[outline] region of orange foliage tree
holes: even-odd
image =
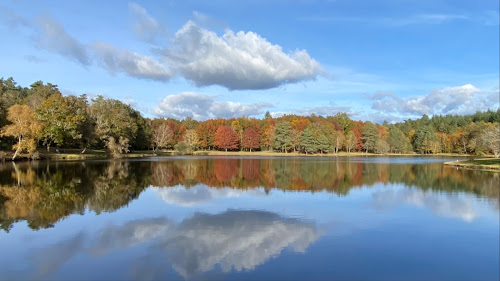
[[[239,139],[237,134],[231,127],[227,126],[219,126],[216,132],[215,133],[214,139],[214,143],[218,148],[223,149],[227,152],[228,149],[233,150],[238,148],[238,141]]]
[[[259,141],[260,137],[260,134],[258,130],[254,128],[248,128],[243,132],[242,143],[242,147],[250,150],[251,153],[252,149],[256,149],[260,147]]]

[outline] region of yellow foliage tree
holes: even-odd
[[[11,136],[17,138],[17,143],[13,146],[13,150],[15,150],[12,160],[15,160],[18,154],[25,151],[30,154],[36,150],[36,137],[41,133],[42,123],[36,119],[34,111],[27,105],[21,105],[17,104],[12,106],[8,109],[7,118],[12,124],[5,126],[2,132],[2,136]]]

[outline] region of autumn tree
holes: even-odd
[[[215,138],[214,143],[218,148],[223,149],[227,152],[228,149],[233,150],[238,148],[238,136],[237,134],[231,127],[227,126],[219,126],[215,133]]]
[[[350,151],[356,148],[357,143],[357,139],[353,131],[349,131],[345,139],[345,145],[348,153],[352,152]]]
[[[26,151],[30,154],[36,150],[36,139],[40,132],[42,127],[41,122],[37,120],[33,111],[28,105],[14,105],[8,109],[7,120],[13,123],[4,127],[2,133],[3,136],[11,136],[17,139],[17,143],[12,147],[15,151],[12,160],[16,158],[19,153]]]
[[[86,119],[79,107],[77,100],[65,97],[59,94],[53,94],[42,102],[36,109],[36,117],[43,123],[41,136],[44,141],[44,143],[47,147],[47,151],[50,151],[50,145],[54,143],[59,146],[63,146],[65,139],[69,139],[74,140],[79,139],[83,136],[80,130],[79,131],[81,125]]]
[[[189,152],[192,153],[196,148],[198,144],[198,136],[195,130],[194,129],[191,129],[187,130],[184,137],[184,141],[188,147]]]
[[[332,137],[333,139],[333,143],[334,153],[338,153],[339,150],[343,147],[345,139],[344,136],[343,131],[333,131]]]
[[[169,125],[164,122],[153,128],[152,138],[153,136],[153,151],[154,151],[159,148],[165,148],[169,142],[170,142],[173,137],[173,132],[170,127]]]
[[[260,135],[258,131],[254,128],[248,128],[243,132],[242,141],[242,147],[250,150],[250,152],[254,149],[258,149],[260,146],[259,141]]]
[[[480,135],[480,140],[483,145],[493,153],[496,158],[500,158],[500,126],[499,122],[489,126],[482,131]]]

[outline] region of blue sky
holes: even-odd
[[[499,107],[499,4],[497,0],[469,1],[416,1],[404,0],[358,1],[354,0],[312,1],[137,1],[41,1],[7,0],[0,4],[0,36],[4,39],[0,45],[0,77],[14,77],[19,84],[26,86],[38,80],[57,84],[64,94],[102,95],[129,103],[148,117],[190,117],[200,120],[209,118],[247,116],[261,118],[267,110],[276,116],[284,114],[302,114],[333,115],[340,111],[349,113],[354,120],[396,121],[419,117],[423,114],[465,114]]]

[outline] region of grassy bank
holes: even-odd
[[[219,151],[212,150],[208,151],[197,151],[193,152],[193,156],[241,156],[245,157],[249,156],[278,157],[328,157],[337,156],[344,157],[367,156],[371,157],[390,156],[419,156],[444,157],[469,157],[469,155],[461,154],[454,154],[448,153],[425,155],[417,154],[413,153],[409,154],[395,154],[391,153],[385,154],[380,154],[360,152],[353,152],[349,153],[345,152],[340,152],[336,154],[306,154],[295,152],[286,153],[273,151],[255,151],[251,152],[247,151]],[[105,150],[87,150],[83,155],[79,149],[62,149],[58,152],[53,148],[49,153],[44,149],[38,149],[39,159],[60,160],[79,160],[102,159],[108,159],[109,157]],[[135,158],[172,156],[179,155],[176,151],[170,150],[153,151],[149,150],[143,150],[139,151],[133,151],[127,154],[123,154],[121,158]],[[3,159],[10,161],[13,155],[13,151],[1,151]],[[22,154],[20,154],[17,160],[28,160],[30,156]],[[457,162],[449,162],[453,163]]]
[[[447,153],[424,155],[414,153],[408,154],[400,154],[392,153],[382,154],[359,152],[353,152],[349,153],[345,152],[340,152],[336,154],[331,153],[327,154],[307,154],[295,152],[286,153],[273,151],[255,151],[251,152],[245,151],[227,151],[229,152],[221,151],[195,151],[192,155],[203,156],[292,156],[290,157],[297,156],[320,157],[337,156],[343,156],[341,157],[350,156],[414,156],[428,156],[437,157],[441,156],[452,157],[467,157],[470,155],[462,154],[457,154]]]
[[[464,168],[473,169],[493,170],[500,171],[500,159],[496,158],[483,158],[481,159],[476,159],[461,161],[457,161],[445,162],[444,164],[446,165]]]

